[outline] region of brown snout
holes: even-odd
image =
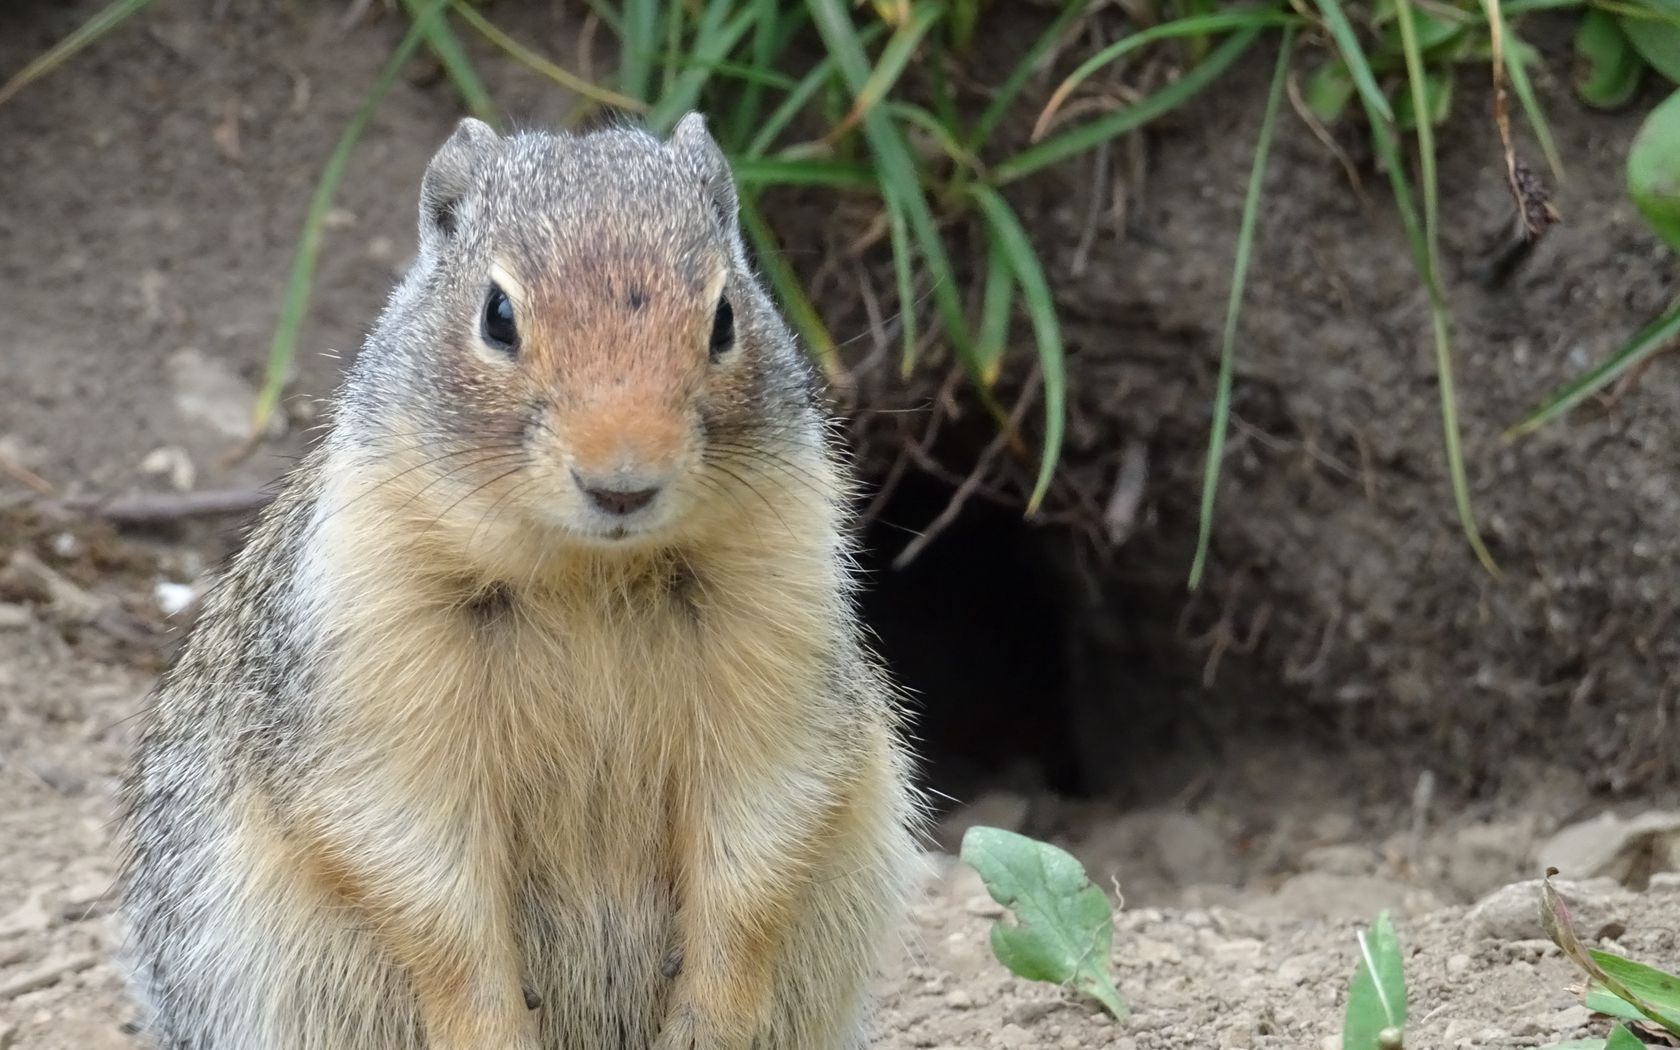
[[[564,430],[571,460],[571,473],[576,484],[596,508],[614,515],[630,515],[650,505],[675,472],[685,447],[685,428],[679,415],[665,408],[622,401],[615,404],[604,404],[571,413]]]

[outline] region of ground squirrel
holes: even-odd
[[[328,434],[303,461],[206,601],[200,621],[152,700],[125,793],[124,938],[145,1026],[164,1050],[850,1050],[865,1044],[871,975],[914,874],[922,807],[908,777],[895,697],[863,644],[852,596],[849,471],[833,446],[813,373],[746,262],[731,172],[700,115],[691,113],[663,140],[624,125],[579,135],[497,132],[466,118],[422,178],[419,249],[345,380]]]

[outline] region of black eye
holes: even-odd
[[[716,311],[710,337],[709,350],[712,359],[716,360],[732,346],[734,341],[734,325],[733,310],[727,298],[720,298]]]
[[[518,336],[512,304],[504,292],[497,286],[492,284],[484,306],[481,329],[484,341],[493,348],[511,354],[518,350]]]

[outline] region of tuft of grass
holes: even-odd
[[[1260,127],[1237,238],[1235,256],[1223,330],[1216,398],[1204,470],[1196,549],[1189,577],[1189,588],[1195,590],[1200,584],[1211,542],[1213,513],[1224,452],[1234,378],[1236,341],[1240,313],[1260,206],[1267,162],[1294,49],[1295,26],[1287,27],[1277,56]]]
[[[441,15],[451,0],[428,0],[387,60],[339,138],[322,171],[303,222],[261,386],[253,411],[253,440],[265,433],[279,403],[295,354],[298,334],[305,318],[326,219],[352,153],[385,96],[427,35],[429,28]]]

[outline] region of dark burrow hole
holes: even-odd
[[[1203,680],[1209,659],[1195,607],[1188,609],[1183,572],[1190,554],[1174,542],[1138,537],[1106,559],[1072,529],[1030,524],[1017,509],[975,498],[906,568],[893,569],[893,559],[948,506],[953,487],[939,479],[910,472],[863,533],[864,615],[878,652],[908,696],[922,777],[940,811],[950,811],[993,788],[1141,805],[1162,801],[1217,773],[1232,744],[1252,734],[1307,729],[1295,723],[1288,693],[1264,667],[1239,657],[1225,658],[1214,681]]]

